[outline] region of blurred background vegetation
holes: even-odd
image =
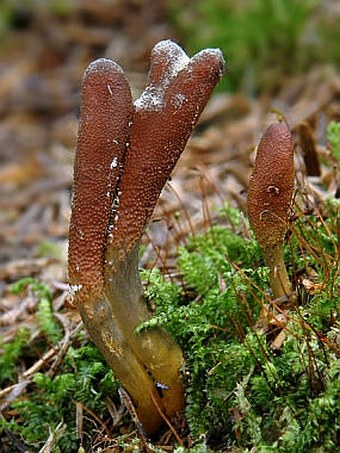
[[[252,95],[265,90],[278,88],[285,77],[296,75],[322,64],[333,64],[339,67],[340,59],[340,27],[339,12],[334,14],[334,8],[340,9],[338,2],[323,0],[241,0],[237,2],[230,0],[217,0],[188,2],[184,0],[173,0],[168,2],[170,19],[191,53],[205,47],[221,47],[227,59],[229,74],[224,83],[224,88],[234,91],[241,89]]]
[[[189,53],[193,53],[205,47],[220,47],[227,59],[229,74],[219,89],[235,91],[244,90],[252,96],[263,91],[275,91],[286,77],[297,75],[320,65],[329,64],[339,68],[340,60],[340,6],[336,0],[241,0],[237,2],[230,0],[197,0],[191,3],[184,0],[160,0],[164,7],[166,19],[172,25],[179,40]],[[40,0],[2,0],[0,7],[0,35],[4,35],[9,28],[28,22],[33,11],[48,10],[51,14],[65,18],[72,13],[78,2],[74,0],[51,0],[47,2]],[[132,7],[140,8],[144,0],[130,2]],[[121,2],[114,0],[103,2],[114,6]]]

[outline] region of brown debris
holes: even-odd
[[[316,144],[314,139],[312,130],[310,126],[307,122],[302,122],[297,126],[297,130],[299,135],[299,142],[303,155],[304,162],[306,167],[306,172],[307,176],[320,176],[321,174],[318,153],[317,154]]]

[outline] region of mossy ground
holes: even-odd
[[[207,444],[221,449],[234,446],[243,451],[256,447],[258,451],[306,452],[311,451],[335,451],[339,441],[339,417],[340,377],[338,316],[340,305],[340,283],[337,239],[339,232],[339,201],[329,200],[330,210],[323,213],[324,218],[313,212],[295,221],[294,229],[308,237],[308,248],[302,247],[300,239],[291,237],[286,256],[291,277],[295,282],[296,300],[286,304],[271,300],[268,291],[267,269],[263,266],[256,241],[241,237],[244,224],[241,216],[236,224],[237,212],[232,213],[235,232],[220,226],[214,227],[203,236],[192,240],[189,246],[180,250],[178,265],[181,271],[184,284],[181,294],[174,290],[171,283],[165,283],[162,276],[154,272],[150,274],[148,294],[157,301],[156,319],[170,330],[182,347],[186,356],[187,396],[186,414],[191,434],[195,439],[205,438]],[[168,295],[172,293],[174,297],[169,304]]]
[[[187,246],[179,249],[178,264],[181,283],[171,281],[158,271],[143,271],[147,297],[155,302],[155,316],[142,328],[158,323],[170,331],[182,348],[187,361],[182,374],[187,386],[185,414],[188,426],[183,442],[191,445],[190,451],[250,451],[254,446],[259,451],[305,452],[310,451],[334,451],[339,443],[339,425],[340,375],[339,348],[340,336],[338,323],[340,278],[338,270],[339,200],[329,199],[322,212],[314,210],[293,219],[290,238],[286,250],[286,262],[297,296],[293,302],[285,303],[271,300],[266,269],[263,264],[259,247],[251,235],[243,216],[239,211],[228,206],[221,212],[221,224],[214,226],[203,235],[190,239]],[[138,435],[121,434],[129,425],[129,414],[115,412],[116,422],[112,422],[108,408],[120,406],[117,382],[95,348],[81,332],[71,338],[66,354],[53,374],[46,367],[33,374],[25,393],[4,406],[5,417],[0,422],[2,433],[12,433],[33,451],[38,451],[50,436],[54,451],[76,451],[81,445],[91,452],[110,446],[122,451],[141,449]],[[40,300],[36,316],[40,334],[26,329],[18,331],[15,340],[2,346],[0,383],[5,387],[15,383],[22,363],[32,360],[49,346],[60,347],[62,329],[51,313],[51,293],[47,287],[33,279],[25,279],[14,286],[13,291],[32,291]],[[77,411],[89,414],[80,430],[76,425]],[[149,446],[150,452],[158,448]],[[185,451],[179,446],[175,451]],[[6,451],[17,451],[15,447]]]
[[[295,205],[284,257],[296,294],[294,303],[287,305],[271,300],[267,269],[242,213],[227,206],[221,214],[220,222],[202,236],[193,238],[180,251],[174,279],[157,271],[142,271],[147,294],[156,310],[148,324],[160,323],[171,332],[183,349],[186,361],[183,377],[187,387],[185,415],[188,427],[176,427],[184,445],[180,446],[169,431],[151,443],[145,440],[124,408],[119,393],[119,384],[83,330],[70,305],[55,306],[61,291],[32,278],[21,281],[14,287],[16,308],[29,301],[23,327],[11,326],[17,335],[5,335],[0,348],[0,452],[35,452],[166,451],[202,453],[211,451],[258,452],[332,452],[339,448],[339,237],[339,199],[315,200],[311,194],[301,193],[300,203]],[[53,238],[54,242],[43,243],[38,253],[54,256],[55,236],[66,235],[69,194],[71,183],[60,192],[61,182],[52,175],[66,173],[60,153],[68,160],[76,138],[69,132],[76,128],[77,118],[71,114],[78,106],[80,67],[88,59],[101,55],[117,37],[117,30],[126,23],[118,38],[126,38],[126,57],[133,69],[154,38],[154,29],[161,29],[157,14],[153,23],[136,22],[135,7],[131,8],[133,18],[129,26],[127,9],[117,13],[118,21],[108,22],[106,12],[98,14],[99,1],[97,15],[79,12],[78,5],[67,21],[68,1],[32,2],[32,9],[12,0],[5,0],[0,7],[0,34],[4,37],[12,25],[21,32],[2,41],[1,49],[9,48],[13,53],[2,95],[2,127],[9,123],[9,132],[1,128],[2,170],[7,170],[6,163],[16,163],[28,185],[23,186],[26,197],[17,197],[16,182],[4,199],[8,204],[1,216],[9,216],[2,233],[7,231],[11,251],[34,244],[37,229]],[[223,0],[188,2],[178,0],[169,2],[178,35],[191,53],[206,46],[224,47],[229,72],[222,87],[232,90],[242,89],[252,96],[278,90],[295,74],[304,74],[303,87],[311,82],[306,71],[327,63],[339,67],[339,22],[330,2],[291,0],[287,2],[232,2]],[[297,100],[283,95],[289,113],[296,102],[304,101],[302,119],[315,120],[316,111],[320,112],[321,124],[328,118],[338,119],[338,94],[334,87],[331,108],[323,109],[328,102],[328,85],[319,80],[323,95],[319,96],[316,89],[308,93],[296,92]],[[223,136],[223,143],[211,146],[230,152],[237,141],[229,141],[230,130],[240,130],[242,136],[249,137],[249,122],[259,129],[259,121],[247,114],[247,105],[226,114],[228,123],[242,116],[246,121],[232,123]],[[37,144],[43,144],[44,160],[50,160],[55,169],[40,181],[27,164]],[[334,161],[321,157],[321,162],[339,173],[339,123],[333,122],[327,135]],[[32,224],[26,218],[22,229],[29,234],[20,238],[12,227],[17,218],[31,211],[42,212]],[[43,11],[36,15],[34,5],[45,3],[57,11],[57,19]],[[101,27],[108,36],[99,47],[96,37]],[[204,160],[202,151],[190,165],[199,167]],[[40,192],[45,211],[31,195]],[[332,186],[333,177],[325,184],[323,194]],[[0,287],[3,295],[12,273]],[[149,2],[153,11],[163,2]],[[230,179],[224,170],[213,174]],[[238,139],[237,154],[245,144]],[[52,228],[46,233],[47,220],[52,221]],[[53,222],[52,211],[61,212]],[[45,179],[55,185],[40,185]],[[74,41],[74,24],[79,38]],[[137,2],[112,2],[132,5]],[[6,50],[3,67],[7,66]]]

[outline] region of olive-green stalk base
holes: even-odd
[[[138,244],[122,259],[117,256],[116,252],[108,248],[105,272],[105,286],[100,297],[89,296],[86,301],[83,300],[77,305],[84,323],[92,339],[99,349],[132,399],[138,418],[146,432],[150,434],[156,432],[165,420],[170,420],[184,408],[184,388],[179,374],[184,362],[181,349],[163,329],[157,326],[137,333],[136,328],[151,317],[143,296],[143,291],[138,272]]]

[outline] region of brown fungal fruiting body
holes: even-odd
[[[115,372],[135,404],[138,417],[148,433],[156,432],[165,417],[170,418],[183,408],[184,391],[180,376],[183,359],[180,349],[163,329],[156,327],[136,334],[136,328],[149,318],[150,314],[144,301],[142,287],[138,272],[138,253],[140,241],[161,191],[177,161],[213,89],[221,77],[224,62],[220,50],[204,50],[191,59],[172,41],[161,41],[152,52],[148,86],[136,102],[132,103],[130,90],[122,70],[111,60],[100,59],[91,64],[85,74],[82,89],[82,104],[74,174],[75,181],[69,240],[69,278],[77,306],[91,337]],[[163,389],[157,388],[156,382],[163,383]]]
[[[277,123],[270,126],[261,138],[257,151],[254,169],[250,179],[248,191],[248,215],[251,226],[262,249],[265,262],[270,270],[270,278],[273,294],[275,298],[290,294],[291,287],[283,260],[283,248],[285,235],[289,224],[289,213],[294,187],[294,150],[293,141],[290,131],[285,123]]]
[[[83,77],[81,113],[74,167],[74,190],[69,235],[69,278],[70,288],[87,330],[107,361],[116,372],[119,379],[126,384],[127,390],[134,395],[135,404],[138,405],[141,419],[146,420],[146,428],[159,424],[159,415],[154,413],[154,404],[149,396],[154,392],[153,398],[159,398],[147,372],[125,340],[124,335],[118,323],[112,323],[112,309],[105,293],[105,277],[106,245],[112,211],[112,205],[118,186],[120,171],[125,155],[133,109],[132,98],[129,85],[121,68],[111,60],[99,59],[90,64]],[[146,390],[146,394],[139,394],[140,387]]]
[[[90,64],[84,75],[82,86],[82,97],[81,114],[74,168],[74,190],[69,235],[69,274],[70,284],[76,289],[82,288],[81,294],[85,294],[86,290],[92,291],[101,291],[104,285],[104,267],[107,231],[109,227],[113,197],[117,187],[119,172],[124,156],[129,133],[128,125],[132,118],[133,109],[130,88],[122,70],[116,63],[107,59],[100,59]]]
[[[161,191],[180,156],[196,122],[221,76],[223,67],[223,59],[220,51],[216,49],[204,50],[190,59],[179,46],[168,40],[156,45],[152,53],[148,86],[136,102],[129,144],[120,185],[119,205],[116,218],[112,246],[123,253],[129,251],[143,232],[151,216]]]

